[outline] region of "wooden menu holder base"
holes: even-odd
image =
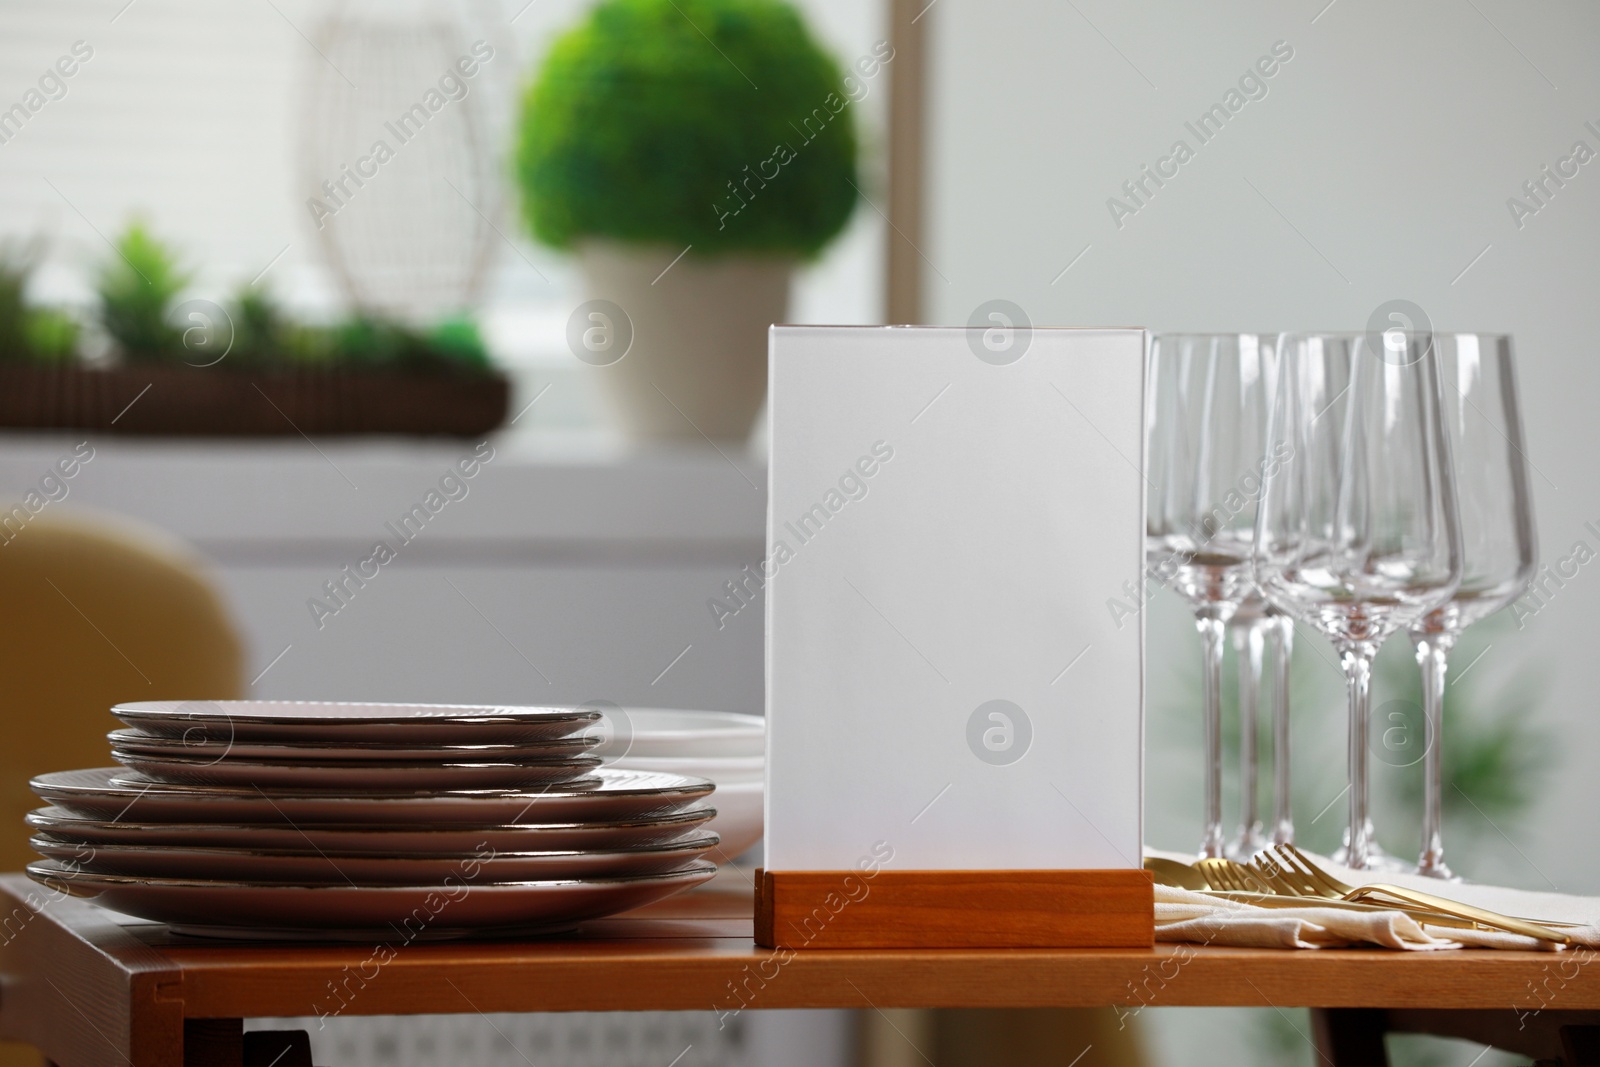
[[[755,941],[766,948],[1002,948],[1151,947],[1154,943],[1154,893],[1151,873],[1143,870],[875,871],[756,871]]]

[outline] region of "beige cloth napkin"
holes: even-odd
[[[1420,924],[1401,911],[1360,912],[1330,908],[1265,908],[1160,885],[1156,887],[1156,940],[1261,948],[1320,948],[1368,944],[1409,951],[1452,949],[1460,947],[1541,950],[1561,948],[1553,943],[1495,931],[1466,930]],[[1519,890],[1493,886],[1447,883],[1416,876],[1352,871],[1308,852],[1311,858],[1336,878],[1353,886],[1383,882],[1423,891],[1452,900],[1524,918],[1580,924],[1581,929],[1566,931],[1585,946],[1600,946],[1600,898]],[[1189,863],[1191,856],[1149,849],[1148,854]]]

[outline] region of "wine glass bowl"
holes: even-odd
[[[1452,474],[1440,415],[1438,375],[1430,344],[1411,364],[1395,364],[1367,351],[1365,335],[1288,335],[1282,340],[1283,381],[1270,432],[1274,450],[1284,459],[1266,485],[1255,549],[1255,578],[1267,600],[1336,641],[1380,641],[1448,601],[1461,579],[1461,543]]]

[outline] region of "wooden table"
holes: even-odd
[[[34,913],[22,901],[35,886],[22,875],[0,876],[0,1038],[34,1043],[59,1067],[241,1065],[243,1018],[286,1016],[636,1010],[738,1011],[780,1008],[1003,1007],[1302,1006],[1318,1008],[1319,1045],[1333,1064],[1381,1063],[1384,1029],[1456,1034],[1569,1065],[1600,1064],[1600,971],[1591,950],[1568,953],[1469,951],[1406,953],[1377,950],[1278,951],[1159,944],[1154,950],[909,950],[772,952],[753,945],[750,892],[721,878],[709,886],[626,915],[587,924],[580,935],[552,942],[412,943],[384,953],[367,944],[250,944],[178,938],[159,925],[121,922],[86,902],[60,898]]]

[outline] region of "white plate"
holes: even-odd
[[[300,885],[273,885],[242,882],[143,878],[88,874],[46,859],[29,865],[26,871],[38,882],[129,915],[170,924],[173,931],[199,936],[276,940],[297,939],[367,941],[397,949],[412,940],[560,932],[582,921],[637,908],[708,880],[717,870],[712,863],[699,863],[681,872],[590,881],[535,881],[495,884],[432,886],[352,886],[343,881]]]
[[[610,821],[646,818],[678,811],[711,793],[713,783],[691,777],[601,768],[594,773],[592,786],[513,790],[456,790],[383,795],[359,795],[196,785],[180,786],[156,782],[120,767],[50,773],[33,779],[29,787],[42,798],[76,814],[119,821],[303,824],[307,823],[469,826],[526,823]]]
[[[244,759],[173,756],[153,757],[113,748],[112,756],[126,766],[146,776],[168,782],[292,789],[391,792],[411,792],[428,789],[504,789],[575,781],[601,765],[600,757],[582,756],[553,761],[512,763],[466,762],[435,763],[360,761],[316,761],[297,764]]]
[[[720,863],[730,861],[755,846],[762,838],[764,831],[764,812],[763,808],[764,782],[757,782],[717,786],[714,800],[718,815],[707,827],[720,835],[722,841],[713,855]]]
[[[563,737],[579,731],[600,719],[594,710],[512,706],[285,701],[148,701],[115,705],[110,712],[126,724],[164,735],[188,739],[287,741],[309,740],[372,743],[515,743]]]
[[[607,718],[608,733],[618,732],[609,719],[627,717],[621,728],[628,737],[627,755],[646,757],[721,756],[746,757],[763,755],[765,746],[765,720],[760,716],[727,712],[648,708],[621,708],[622,716],[603,706],[596,706]]]
[[[447,761],[506,762],[564,759],[582,755],[600,743],[598,738],[583,735],[513,744],[446,744],[325,742],[312,740],[287,743],[239,740],[212,740],[202,735],[187,737],[167,736],[130,728],[111,731],[107,736],[113,746],[135,754],[157,757],[184,756],[215,760],[226,758],[258,759],[282,763],[303,763],[329,760],[438,762]]]
[[[67,867],[94,873],[154,877],[261,882],[347,881],[358,884],[438,885],[451,875],[473,883],[587,879],[655,874],[685,869],[718,844],[715,833],[700,833],[668,845],[610,851],[576,851],[502,852],[481,839],[469,852],[454,854],[405,854],[385,856],[368,853],[334,853],[302,847],[297,850],[187,848],[153,845],[90,845],[36,834],[29,842],[36,852]]]
[[[30,812],[25,820],[32,829],[87,846],[131,844],[262,849],[318,849],[331,853],[461,853],[473,851],[481,841],[501,852],[620,849],[669,843],[706,824],[716,813],[714,809],[699,806],[651,818],[610,822],[502,825],[448,828],[397,825],[304,825],[298,828],[287,824],[149,823],[87,819],[55,806]]]

